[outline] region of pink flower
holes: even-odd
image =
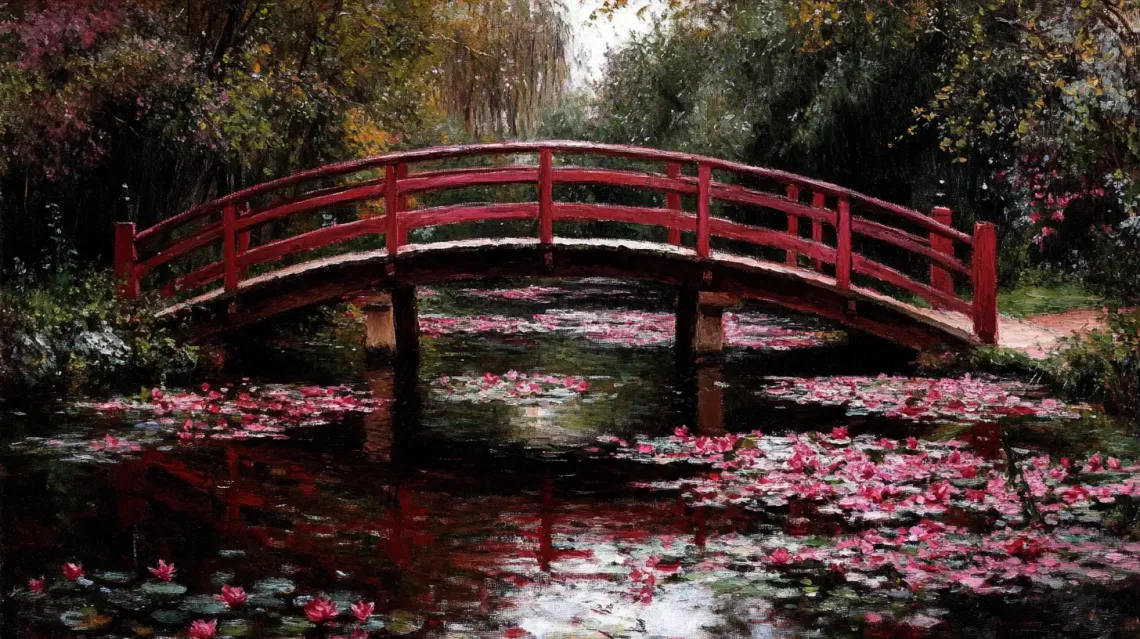
[[[340,612],[335,602],[318,596],[308,602],[304,607],[304,611],[309,620],[315,623],[322,623],[336,618]]]
[[[169,582],[174,578],[176,571],[175,565],[172,563],[168,564],[163,560],[159,558],[157,567],[148,568],[148,571],[153,575],[162,581]]]
[[[201,388],[202,392],[208,392],[210,388],[209,384],[204,382],[203,384],[202,382]]]
[[[41,593],[44,591],[45,581],[42,576],[38,579],[30,578],[28,581],[28,587],[31,592],[36,593]]]
[[[164,397],[164,392],[157,388],[153,388],[151,392],[151,398],[156,401],[161,401]]]
[[[81,564],[71,563],[65,563],[62,568],[62,571],[65,578],[71,581],[76,581],[84,576],[84,572]]]
[[[848,439],[848,427],[835,427],[831,432],[831,439],[841,440]]]
[[[1112,470],[1118,470],[1121,468],[1121,464],[1120,460],[1114,457],[1109,457],[1106,461],[1107,467]]]
[[[216,635],[216,619],[211,621],[197,620],[193,621],[190,626],[188,632],[189,639],[210,639]]]
[[[882,622],[883,618],[881,614],[872,612],[869,612],[864,615],[864,622],[871,624],[877,624]]]
[[[686,426],[676,427],[674,431],[674,436],[680,438],[687,438],[689,435],[689,431]]]
[[[361,622],[366,622],[369,617],[372,613],[375,607],[374,602],[365,602],[361,600],[354,604],[350,608],[354,616]]]
[[[918,440],[914,437],[908,437],[906,440],[906,447],[911,450],[916,450],[918,447]]]
[[[775,564],[788,564],[791,560],[790,553],[784,548],[778,548],[769,555],[768,560]]]
[[[245,604],[247,600],[247,596],[242,587],[233,587],[223,584],[221,594],[213,596],[215,600],[223,602],[230,608],[240,606]]]
[[[646,444],[638,444],[638,453],[643,454],[653,454],[655,449],[652,445]]]
[[[1055,210],[1051,215],[1051,219],[1057,221],[1064,221],[1064,216],[1063,211],[1059,210]]]

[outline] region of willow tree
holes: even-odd
[[[469,133],[477,137],[525,137],[534,131],[544,108],[558,100],[568,79],[568,53],[570,46],[570,30],[557,0],[455,0],[448,8],[447,26],[437,38],[442,43],[438,97],[439,106],[448,116],[461,119]]]

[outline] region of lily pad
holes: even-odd
[[[387,625],[387,630],[392,633],[398,635],[404,635],[419,631],[425,624],[424,618],[408,611],[395,611],[391,614],[389,623]]]
[[[302,633],[313,627],[313,624],[303,617],[282,617],[280,621],[279,633]]]
[[[92,608],[86,608],[82,609],[73,609],[66,611],[60,615],[60,621],[71,630],[82,631],[97,629],[107,625],[113,620],[113,617],[101,614],[96,610]]]
[[[236,549],[223,549],[218,552],[220,557],[227,558],[236,558],[243,557],[246,555],[245,551]]]
[[[151,617],[159,623],[167,625],[178,625],[183,623],[188,619],[188,615],[182,611],[166,609],[168,610],[159,610],[152,613]]]
[[[137,611],[142,610],[151,605],[152,601],[151,597],[139,590],[107,589],[104,595],[107,602],[119,608],[127,610]]]
[[[152,595],[161,596],[179,596],[185,594],[187,587],[180,584],[168,582],[147,582],[140,587],[142,591]]]
[[[219,571],[210,576],[210,582],[215,585],[219,586],[232,583],[235,578],[235,572]]]
[[[180,609],[196,615],[211,616],[221,614],[228,610],[227,606],[223,603],[215,600],[211,595],[194,595],[185,598],[180,606]]]
[[[126,572],[110,571],[95,573],[95,577],[101,581],[118,584],[123,584],[128,583],[134,580],[134,575]]]
[[[256,582],[253,587],[253,590],[258,593],[268,593],[284,595],[291,594],[295,589],[295,584],[290,580],[283,578],[270,578]]]
[[[225,637],[240,637],[248,635],[251,631],[251,625],[247,620],[241,619],[223,621],[218,624],[217,635]]]
[[[271,609],[284,607],[286,605],[285,601],[269,594],[257,594],[248,596],[247,605],[252,608],[256,608]]]

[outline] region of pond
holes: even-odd
[[[922,378],[906,352],[806,319],[746,305],[727,314],[725,357],[696,366],[674,362],[670,291],[595,278],[570,282],[460,283],[420,290],[422,354],[417,370],[366,362],[351,335],[234,353],[224,376],[197,386],[75,401],[37,410],[5,410],[0,435],[0,583],[3,637],[785,637],[1136,636],[1140,629],[1139,449],[1130,434],[1091,407],[1065,404],[1020,381],[978,376]]]

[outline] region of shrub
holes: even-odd
[[[167,374],[190,371],[197,364],[197,348],[178,343],[168,328],[156,320],[154,299],[125,304],[116,300],[112,278],[108,273],[95,271],[80,272],[66,263],[36,275],[20,270],[0,290],[0,386],[12,389],[72,388],[118,384],[130,381],[164,383]]]
[[[1069,396],[1102,402],[1108,412],[1120,415],[1140,424],[1140,309],[1127,311],[1113,311],[1108,314],[1108,327],[1072,339],[1067,346],[1054,361],[1052,376],[1058,386]]]

